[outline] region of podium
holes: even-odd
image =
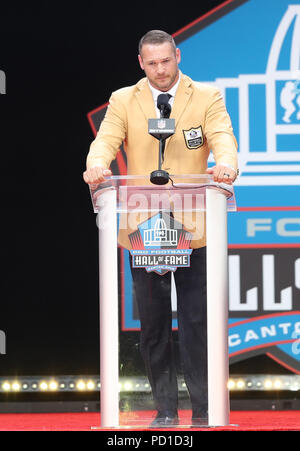
[[[168,185],[159,186],[151,184],[148,176],[110,176],[100,185],[90,185],[90,193],[99,231],[100,338],[100,364],[101,428],[148,428],[156,414],[151,395],[151,388],[139,353],[137,339],[139,328],[124,325],[125,311],[124,296],[134,296],[130,266],[137,271],[155,272],[162,278],[168,273],[172,274],[171,302],[176,301],[176,285],[174,281],[175,272],[189,267],[191,256],[195,248],[206,246],[207,308],[207,397],[207,418],[203,418],[203,427],[228,426],[230,413],[228,384],[229,374],[228,347],[228,265],[227,242],[227,211],[236,211],[234,190],[231,185],[215,183],[211,175],[171,175]],[[178,385],[184,407],[179,407],[179,419],[178,428],[192,426],[191,410],[184,380],[180,373],[179,363]],[[134,308],[134,299],[129,301],[129,318]],[[173,311],[174,334],[176,334],[176,311]]]

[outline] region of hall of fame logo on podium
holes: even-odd
[[[162,275],[169,271],[175,271],[179,267],[190,267],[190,256],[193,250],[189,248],[192,235],[184,229],[184,226],[167,213],[160,212],[139,225],[137,230],[129,235],[132,248],[130,252],[132,257],[132,268],[144,268],[148,272],[155,272]]]
[[[144,230],[144,242],[145,246],[150,246],[148,247],[157,246],[177,246],[177,230],[173,229],[167,228],[165,220],[162,218],[158,218],[155,223],[155,225],[153,229]]]

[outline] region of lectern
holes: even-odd
[[[122,305],[119,301],[121,283],[119,279],[124,277],[126,286],[132,283],[130,271],[126,275],[119,265],[118,253],[125,249],[130,264],[140,271],[156,271],[162,278],[166,272],[172,272],[189,265],[190,257],[193,249],[206,244],[207,260],[207,367],[208,393],[208,417],[205,426],[224,426],[229,424],[229,399],[228,384],[229,372],[228,349],[228,269],[227,238],[227,211],[236,211],[236,206],[233,186],[215,183],[210,175],[194,174],[196,175],[170,175],[170,182],[163,186],[152,185],[148,176],[112,176],[107,178],[104,183],[90,186],[91,197],[99,231],[100,336],[101,428],[148,427],[155,414],[153,409],[146,376],[135,370],[128,374],[126,403],[121,403],[122,393],[120,386],[120,368],[126,366],[126,360],[120,354],[119,329]],[[191,414],[184,414],[184,409],[179,414],[179,427],[191,425]],[[127,350],[127,357],[136,355],[136,349]],[[130,403],[130,395],[135,399],[138,392],[139,403]],[[135,346],[134,339],[131,346]]]

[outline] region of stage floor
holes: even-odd
[[[0,414],[0,431],[96,431],[100,429],[94,429],[100,426],[100,413],[68,413],[14,414],[10,414]],[[182,427],[174,429],[158,429],[161,431],[175,431],[181,434],[184,430],[192,433],[196,431],[300,431],[300,411],[232,411],[230,419],[232,426],[212,428],[188,428]],[[129,428],[123,429],[123,428],[111,430],[111,432],[125,431],[148,431],[147,427],[141,428]],[[180,411],[179,416],[185,416],[190,413],[186,411]]]

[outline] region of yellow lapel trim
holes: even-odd
[[[189,100],[192,93],[192,88],[190,87],[191,83],[191,79],[185,75],[184,76],[181,72],[181,78],[175,97],[170,117],[175,119],[175,125],[177,125],[183,113],[187,106]]]
[[[137,85],[137,91],[135,94],[136,97],[141,109],[143,112],[147,120],[150,118],[156,118],[156,112],[152,94],[147,81],[147,78],[144,78],[138,82]]]
[[[192,93],[192,89],[190,86],[192,82],[190,78],[185,75],[181,74],[181,79],[178,87],[176,93],[170,117],[175,119],[175,130],[177,129],[180,119],[187,106]],[[172,135],[170,138],[166,140],[166,144],[165,148],[165,152],[169,144],[172,139]]]

